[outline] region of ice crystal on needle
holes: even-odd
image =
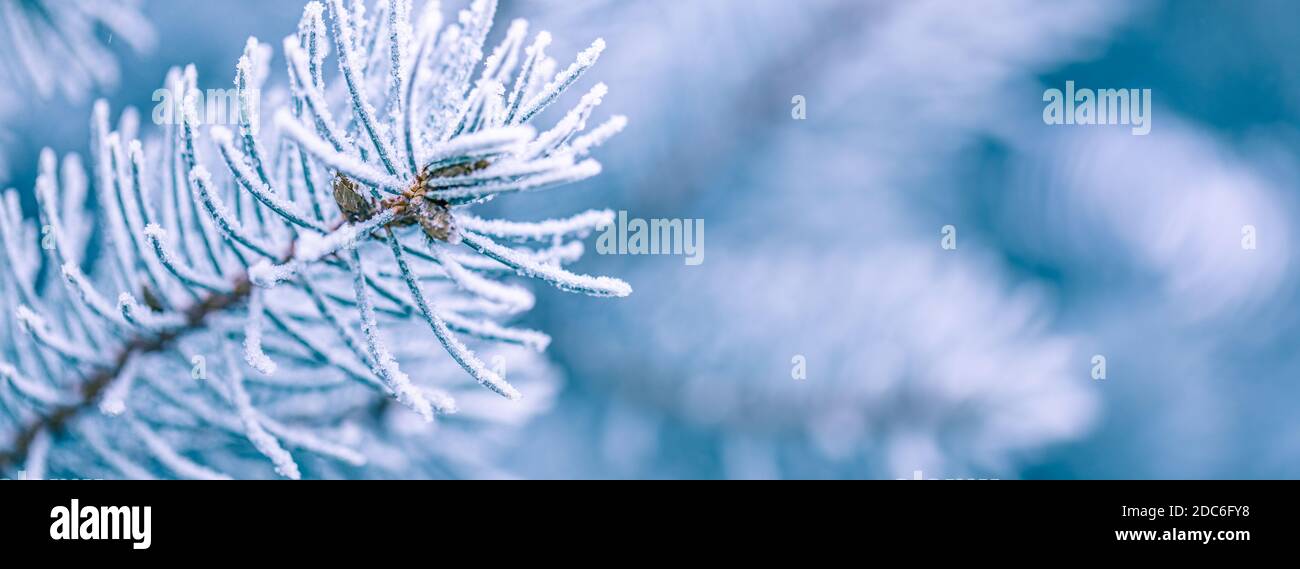
[[[165,86],[182,103],[155,116],[163,132],[136,141],[136,114],[128,108],[114,129],[106,102],[96,104],[91,123],[91,177],[76,156],[43,152],[36,187],[40,219],[23,219],[15,191],[6,192],[0,212],[0,298],[9,317],[0,318],[0,467],[130,477],[224,478],[262,475],[270,469],[284,477],[329,476],[374,464],[385,473],[411,474],[426,458],[401,455],[410,448],[387,434],[412,430],[389,418],[393,402],[424,421],[470,407],[476,419],[489,419],[469,380],[510,400],[522,393],[505,375],[503,353],[523,369],[511,378],[546,375],[525,352],[545,349],[549,336],[508,323],[535,302],[515,274],[593,296],[626,296],[632,289],[621,280],[577,274],[562,267],[582,252],[581,239],[611,216],[602,210],[536,223],[481,219],[468,210],[509,193],[538,190],[593,177],[601,168],[588,154],[626,123],[618,116],[588,130],[586,125],[607,89],[599,83],[566,114],[542,131],[530,125],[595,63],[605,43],[598,39],[561,72],[545,51],[551,36],[541,31],[529,43],[527,22],[513,21],[500,45],[483,58],[496,2],[478,0],[445,27],[435,1],[413,17],[410,0],[386,0],[374,6],[331,0],[307,4],[297,33],[283,40],[288,89],[259,96],[269,77],[269,47],[251,38],[235,69],[239,122],[229,128],[201,123],[194,66],[170,71]],[[461,371],[450,375],[439,359],[454,363]],[[262,103],[275,110],[260,124]],[[481,350],[499,354],[485,363]]]

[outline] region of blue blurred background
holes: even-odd
[[[562,62],[599,36],[610,46],[581,89],[603,80],[611,89],[599,114],[628,114],[630,128],[598,152],[605,174],[581,185],[494,203],[496,213],[536,220],[592,207],[609,207],[639,218],[704,218],[706,262],[687,267],[680,257],[597,255],[591,247],[579,270],[623,277],[637,289],[630,299],[608,301],[544,291],[531,323],[556,336],[550,355],[569,379],[553,410],[524,427],[503,467],[523,477],[888,478],[1291,478],[1300,476],[1300,440],[1296,220],[1300,146],[1300,65],[1295,62],[1300,4],[1285,0],[1219,1],[699,0],[503,1],[499,21],[521,16],[556,34],[554,53]],[[112,43],[123,69],[118,84],[77,101],[14,90],[0,95],[0,135],[10,184],[29,189],[41,147],[84,152],[92,96],[146,110],[169,65],[194,62],[203,88],[228,86],[247,35],[272,43],[294,30],[302,6],[297,0],[204,2],[151,0],[143,8],[159,34],[154,49],[139,55]],[[1127,127],[1045,125],[1042,92],[1070,81],[1083,87],[1152,89],[1151,134],[1133,137]],[[956,229],[957,249],[940,247],[946,225]],[[792,118],[793,97],[806,100],[806,121]],[[1256,248],[1242,248],[1243,226],[1255,228]],[[1095,355],[1106,358],[1106,379],[1093,379]],[[798,358],[806,362],[806,380],[791,377]]]

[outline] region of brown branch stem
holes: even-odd
[[[80,413],[93,406],[101,393],[117,379],[133,356],[160,352],[169,348],[179,339],[206,326],[208,316],[227,309],[242,302],[249,294],[251,286],[245,274],[235,280],[233,290],[226,293],[210,293],[185,310],[186,324],[178,329],[147,335],[136,335],[123,344],[109,366],[97,369],[80,387],[80,399],[71,403],[55,407],[19,431],[11,449],[0,453],[0,470],[25,460],[33,440],[42,431],[58,431]]]

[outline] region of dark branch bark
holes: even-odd
[[[0,454],[0,470],[25,460],[33,439],[42,431],[58,432],[80,413],[94,406],[100,394],[117,379],[131,358],[138,355],[161,352],[169,348],[179,339],[206,326],[208,316],[228,309],[243,302],[250,293],[251,287],[246,275],[235,280],[233,292],[207,295],[186,310],[186,325],[179,329],[157,334],[134,336],[123,345],[109,367],[100,368],[82,384],[79,399],[73,403],[56,407],[19,431],[12,448]]]

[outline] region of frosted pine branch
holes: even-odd
[[[514,21],[501,44],[483,59],[496,2],[477,0],[447,27],[433,7],[413,17],[409,0],[384,0],[366,11],[332,0],[307,4],[297,31],[283,41],[287,70],[281,83],[270,71],[268,45],[250,38],[234,70],[239,106],[237,129],[203,123],[195,101],[197,69],[173,68],[164,85],[179,97],[173,120],[138,139],[137,114],[128,108],[114,126],[107,103],[99,102],[91,119],[91,176],[77,157],[43,153],[36,187],[40,217],[24,220],[11,189],[0,207],[0,302],[0,466],[121,477],[232,478],[275,473],[290,478],[327,476],[426,460],[403,455],[389,407],[426,422],[458,412],[457,392],[485,388],[513,401],[527,395],[479,351],[545,350],[550,336],[509,324],[536,301],[519,276],[592,296],[627,296],[632,287],[617,279],[576,274],[560,267],[582,253],[582,239],[613,216],[608,210],[590,211],[571,218],[532,222],[480,218],[469,212],[474,205],[517,191],[533,191],[595,176],[600,168],[588,152],[623,127],[622,116],[584,134],[588,120],[607,90],[599,84],[554,125],[530,125],[595,63],[604,42],[597,41],[560,74],[542,51],[551,39],[542,31],[526,49],[527,24]],[[265,102],[277,102],[269,125],[256,123]],[[260,98],[262,86],[283,90]],[[477,408],[470,421],[490,416]]]
[[[94,87],[109,87],[117,83],[120,72],[119,66],[107,43],[113,38],[137,51],[151,50],[157,39],[153,28],[140,12],[138,0],[98,0],[91,2],[72,0],[25,0],[0,2],[0,68],[11,82],[30,87],[44,99],[59,94],[70,100],[82,100]]]

